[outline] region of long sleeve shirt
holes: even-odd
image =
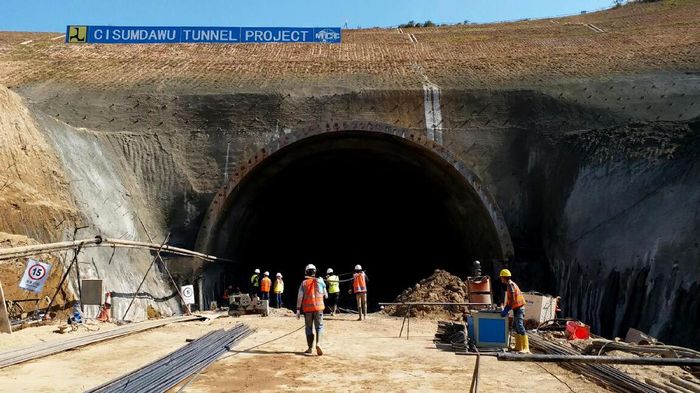
[[[324,294],[324,298],[328,299],[328,294],[325,282],[322,278],[308,277],[308,276],[304,279],[312,278],[316,279],[317,286],[317,290]],[[303,299],[305,294],[304,291],[304,286],[302,281],[299,288],[297,299],[297,309],[301,309]]]

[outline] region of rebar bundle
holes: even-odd
[[[603,364],[573,363],[558,363],[561,367],[585,376],[601,386],[616,392],[625,393],[631,392],[648,393],[658,393],[663,391],[659,389],[640,381],[621,371],[613,367]],[[531,347],[535,350],[548,354],[577,356],[581,354],[574,350],[548,341],[536,334],[528,334]]]
[[[206,334],[194,341],[147,365],[90,390],[87,392],[165,392],[195,373],[206,368],[232,347],[253,332],[247,325],[240,324],[228,330],[219,329]]]

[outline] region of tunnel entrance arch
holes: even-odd
[[[293,292],[303,275],[305,263],[314,263],[323,272],[330,266],[337,272],[348,272],[357,263],[363,264],[371,280],[375,278],[373,301],[388,301],[438,267],[463,275],[467,274],[471,260],[479,259],[486,262],[512,257],[513,249],[505,222],[494,199],[475,174],[449,150],[425,137],[423,133],[379,123],[352,122],[328,122],[290,131],[250,155],[249,159],[233,170],[229,182],[217,192],[204,218],[197,240],[199,250],[233,259],[236,263],[229,266],[210,267],[204,275],[204,295],[213,301],[227,283],[239,286],[244,291],[253,268],[282,273],[288,281],[287,293]]]

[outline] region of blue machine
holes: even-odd
[[[509,329],[508,318],[501,317],[499,311],[479,311],[468,317],[468,333],[470,338],[474,339],[477,347],[482,348],[507,348],[510,334]]]

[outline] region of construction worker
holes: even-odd
[[[351,290],[356,296],[357,308],[359,316],[358,317],[358,321],[362,320],[364,315],[365,321],[367,317],[367,285],[368,279],[362,268],[358,263],[355,267],[355,272],[353,276],[353,286]]]
[[[327,274],[325,278],[328,290],[329,297],[327,306],[331,312],[331,316],[335,316],[337,310],[340,292],[340,281],[338,276],[334,274],[333,268],[327,268]]]
[[[319,356],[323,354],[320,344],[321,340],[321,334],[323,330],[323,312],[325,307],[324,300],[328,295],[323,279],[316,278],[316,267],[312,264],[308,264],[305,269],[305,279],[300,286],[298,291],[296,316],[300,319],[300,313],[303,312],[305,320],[306,335],[308,348],[304,353],[309,355],[313,353],[314,335],[314,325],[316,332],[316,352]]]
[[[273,289],[276,299],[276,304],[277,308],[281,308],[283,304],[282,303],[282,295],[284,291],[284,283],[282,274],[278,272],[276,275],[276,279],[274,283]]]
[[[261,297],[262,300],[269,300],[269,296],[271,287],[271,280],[269,277],[269,272],[265,270],[264,275],[264,276],[260,282],[260,291],[262,296]]]
[[[260,277],[259,279],[260,269],[255,268],[254,273],[251,277],[250,282],[250,294],[251,298],[258,296],[259,292],[259,285]]]
[[[225,290],[223,294],[223,306],[228,307],[229,303],[230,294],[231,294],[233,288],[230,284]]]
[[[524,324],[525,300],[523,295],[517,284],[512,279],[511,272],[507,269],[502,269],[500,273],[500,279],[503,284],[506,285],[505,304],[501,314],[502,317],[507,317],[509,311],[513,310],[513,318],[514,330],[516,331],[515,338],[515,350],[522,353],[529,353],[529,343]]]

